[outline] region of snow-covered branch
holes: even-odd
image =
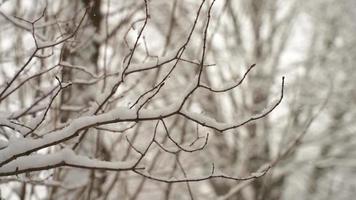
[[[77,155],[70,149],[63,149],[54,153],[46,154],[38,154],[26,156],[18,158],[7,164],[3,165],[0,169],[0,176],[5,176],[14,175],[27,172],[45,170],[63,166],[86,169],[97,169],[114,171],[133,170],[136,161],[103,161],[89,158],[81,155]]]

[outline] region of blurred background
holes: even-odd
[[[173,155],[157,147],[151,148],[144,161],[148,173],[167,178],[176,177],[189,177],[209,173],[213,162],[217,171],[232,176],[244,177],[254,172],[265,164],[275,160],[275,165],[261,178],[245,181],[234,181],[223,179],[208,179],[202,182],[180,183],[165,183],[153,181],[130,172],[115,172],[59,168],[0,179],[1,197],[5,199],[191,199],[291,200],[308,199],[332,200],[353,199],[356,194],[356,87],[355,83],[356,77],[356,0],[350,0],[216,0],[208,18],[208,10],[213,1],[172,0],[126,1],[120,0],[44,1],[4,0],[0,2],[0,91],[24,64],[37,47],[52,42],[59,41],[58,45],[40,49],[15,82],[20,87],[0,102],[0,113],[14,113],[31,105],[46,95],[56,83],[55,75],[65,82],[71,81],[74,85],[60,93],[39,129],[43,133],[58,128],[76,118],[85,114],[88,109],[112,89],[138,38],[136,48],[131,61],[132,65],[158,62],[176,53],[189,38],[191,29],[195,28],[179,62],[158,94],[145,107],[154,109],[166,106],[174,102],[195,76],[200,62],[202,52],[206,49],[202,82],[213,88],[223,88],[240,80],[251,65],[256,64],[239,87],[218,94],[201,88],[186,101],[186,109],[215,119],[219,122],[238,122],[258,114],[269,108],[280,97],[281,79],[285,75],[284,100],[272,113],[261,119],[222,133],[202,126],[181,116],[172,116],[165,120],[171,137],[181,144],[190,144],[209,133],[209,141],[203,150],[191,153],[180,152]],[[76,150],[80,154],[105,160],[125,160],[137,154],[127,142],[126,137],[136,146],[144,145],[152,136],[156,123],[147,121],[135,123],[120,123],[90,129]],[[102,109],[106,112],[118,106],[130,107],[140,95],[161,81],[175,63],[167,63],[161,67],[128,75],[125,82]],[[165,133],[165,129],[160,125],[157,138],[166,148],[176,148]],[[37,111],[17,119],[24,124],[31,122]],[[41,151],[45,153],[59,150],[60,144]],[[210,18],[208,33],[204,38],[205,25]],[[5,142],[9,137],[0,128],[1,136]],[[73,145],[79,140],[75,139],[62,145]],[[77,28],[87,8],[87,12],[82,25]],[[75,36],[65,40],[60,40],[72,34]],[[196,16],[201,5],[200,17]]]

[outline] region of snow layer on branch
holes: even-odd
[[[91,159],[85,156],[77,155],[70,149],[63,149],[63,150],[50,154],[46,154],[42,155],[40,154],[32,155],[24,157],[17,158],[17,159],[5,165],[0,168],[0,176],[7,174],[16,173],[17,171],[21,171],[35,169],[47,169],[62,165],[73,166],[75,167],[91,169],[91,168],[112,170],[129,169],[133,167],[135,163],[134,161],[116,162],[103,161]]]
[[[137,120],[137,114],[136,110],[132,110],[128,108],[124,107],[119,107],[111,111],[100,115],[92,116],[86,116],[75,119],[66,127],[60,130],[47,134],[42,137],[37,139],[25,138],[17,138],[14,140],[9,141],[8,147],[0,151],[0,163],[12,158],[14,156],[35,151],[42,148],[47,147],[62,141],[65,141],[66,139],[71,137],[79,131],[88,127],[96,125],[127,121],[133,121]],[[153,110],[142,110],[139,115],[140,118],[145,119],[155,118],[167,115],[173,112],[177,109],[177,105],[173,105],[165,108],[152,111]]]
[[[202,125],[206,126],[220,130],[221,130],[234,126],[234,124],[217,122],[216,119],[212,118],[208,116],[202,115],[204,114],[195,113],[191,113],[185,110],[182,110],[181,113],[182,113],[192,120],[197,122]]]

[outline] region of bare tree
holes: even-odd
[[[150,12],[151,6],[148,1],[122,6],[112,5],[115,3],[98,1],[66,2],[62,5],[49,4],[45,2],[31,11],[32,17],[20,12],[21,7],[0,11],[5,24],[10,29],[5,34],[19,33],[19,38],[26,38],[28,48],[9,56],[18,57],[14,62],[10,59],[6,65],[11,66],[18,64],[17,68],[3,71],[4,80],[0,96],[3,109],[7,112],[1,119],[3,142],[1,153],[1,176],[27,174],[17,180],[23,183],[19,196],[23,199],[28,195],[36,195],[39,191],[33,189],[32,184],[40,183],[49,187],[47,191],[51,199],[58,199],[64,191],[69,189],[69,198],[99,199],[117,196],[117,191],[112,189],[117,184],[124,184],[125,196],[134,199],[141,193],[148,179],[168,184],[177,183],[185,183],[192,199],[194,197],[189,183],[219,178],[240,181],[258,178],[268,172],[269,166],[267,162],[253,173],[245,173],[241,177],[235,174],[227,175],[215,170],[214,160],[208,160],[209,171],[198,166],[207,164],[206,160],[191,166],[196,153],[205,149],[209,140],[209,132],[222,133],[242,126],[264,117],[277,107],[283,97],[283,81],[280,97],[269,109],[243,120],[235,122],[218,122],[211,117],[193,110],[198,107],[193,105],[197,93],[201,91],[211,93],[230,91],[241,84],[254,65],[247,70],[241,80],[217,90],[204,81],[208,67],[214,67],[207,63],[207,43],[212,11],[215,2],[202,2],[198,5],[192,4],[190,24],[181,34],[184,39],[182,44],[169,44],[168,38],[162,55],[151,55],[147,29],[154,14]],[[130,14],[111,30],[111,15],[132,10],[134,14]],[[142,179],[131,179],[129,174],[135,174]],[[164,194],[168,199],[171,191],[168,187]],[[169,30],[173,31],[174,15]],[[101,12],[103,6],[107,10],[106,15]],[[78,178],[78,183],[66,184]],[[11,9],[15,10],[18,14],[8,13]],[[80,172],[72,168],[88,169]],[[123,38],[115,38],[120,32]],[[173,2],[173,8],[179,3]],[[117,48],[116,43],[124,47]],[[191,42],[197,38],[199,42]],[[113,8],[119,10],[111,12]],[[21,90],[28,87],[26,91]]]
[[[328,174],[343,177],[353,173],[349,171],[342,173],[335,165],[340,158],[347,162],[352,143],[344,143],[352,138],[352,121],[356,113],[344,105],[352,105],[353,60],[349,58],[353,51],[347,44],[350,31],[350,15],[345,14],[347,0],[334,9],[333,1],[317,1],[300,5],[299,1],[256,0],[238,1],[177,1],[144,0],[140,1],[85,0],[81,1],[41,1],[34,3],[8,0],[0,3],[0,21],[3,29],[0,33],[0,172],[3,198],[16,199],[244,199],[259,199],[326,198],[326,191],[334,195],[333,189],[325,189],[327,183],[335,183]],[[301,183],[305,188],[296,187],[295,181]],[[332,67],[336,65],[345,66],[342,70]],[[288,76],[285,92],[284,75]],[[342,197],[335,194],[332,198]],[[304,176],[310,177],[299,181]]]

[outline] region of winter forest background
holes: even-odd
[[[356,36],[356,2],[352,0],[107,0],[58,1],[50,0],[33,1],[17,0],[1,0],[0,8],[0,198],[8,200],[41,200],[140,199],[299,200],[353,199],[356,194],[356,108]]]

